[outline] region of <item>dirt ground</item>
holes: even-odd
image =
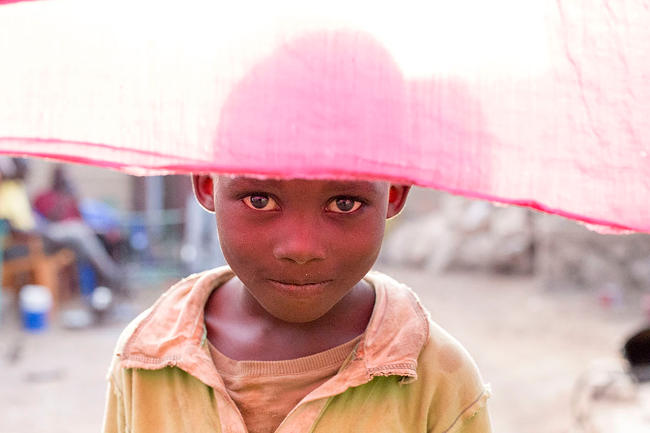
[[[543,290],[533,279],[464,274],[435,276],[422,271],[400,268],[383,269],[414,288],[431,312],[433,318],[466,346],[480,367],[485,380],[491,384],[493,395],[490,402],[494,431],[505,433],[573,433],[571,414],[571,393],[577,379],[594,360],[617,358],[625,337],[640,327],[644,320],[637,301],[633,296],[617,306],[604,309],[593,292]],[[4,312],[0,326],[0,433],[72,433],[100,431],[105,389],[105,377],[112,348],[124,322],[76,331],[63,329],[55,323],[49,330],[39,335],[27,334],[21,330],[15,312]],[[135,302],[139,309],[156,296],[159,290],[150,288],[141,290]]]

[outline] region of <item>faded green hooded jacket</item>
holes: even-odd
[[[277,429],[278,433],[321,432],[385,432],[486,433],[491,431],[486,403],[489,394],[472,359],[460,344],[430,320],[414,294],[407,287],[380,273],[370,272],[365,278],[376,290],[375,307],[364,335],[336,375],[306,396],[288,415]],[[247,432],[240,413],[228,394],[213,362],[207,346],[203,312],[209,293],[233,275],[226,266],[187,278],[176,284],[126,328],[119,340],[110,370],[104,426],[104,433],[146,433],[185,432],[190,433]]]

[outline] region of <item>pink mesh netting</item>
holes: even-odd
[[[173,6],[147,2],[51,1],[11,2],[0,7],[0,153],[46,157],[110,167],[137,174],[211,171],[281,177],[387,179],[441,189],[464,195],[527,206],[613,228],[650,232],[650,2],[644,1],[565,0],[532,2],[467,0],[455,2],[395,2],[392,6],[332,1],[323,10],[317,2],[178,2]]]

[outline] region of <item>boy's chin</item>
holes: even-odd
[[[276,319],[287,323],[298,324],[307,324],[316,321],[326,315],[331,309],[331,307],[325,311],[318,311],[313,308],[295,308],[290,311],[274,311],[263,306],[263,307],[268,313]]]

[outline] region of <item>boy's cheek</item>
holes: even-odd
[[[380,251],[384,232],[382,227],[369,227],[367,224],[363,229],[351,230],[338,238],[344,241],[331,244],[330,256],[334,257],[340,261],[344,261],[350,265],[358,267],[360,272],[365,275],[364,268],[370,268],[374,263]]]
[[[261,247],[261,241],[260,239],[245,233],[239,233],[226,230],[224,231],[220,231],[219,236],[223,254],[228,261],[228,262],[241,260],[240,257],[249,257],[253,259],[259,255]]]

